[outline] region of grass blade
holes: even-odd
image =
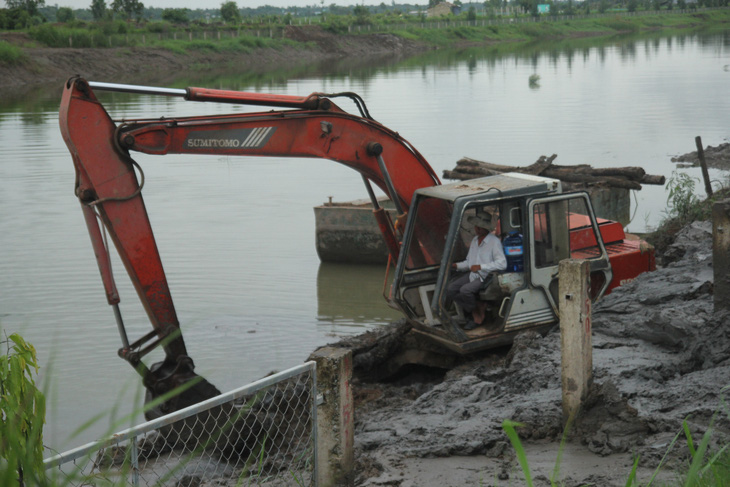
[[[625,485],[625,487],[632,487],[635,485],[636,481],[636,476],[639,460],[639,456],[637,455],[633,464],[632,469]]]
[[[525,452],[515,428],[523,425],[522,423],[518,423],[510,420],[504,420],[502,424],[503,429],[506,433],[515,450],[526,480],[527,487],[533,487],[533,484]]]

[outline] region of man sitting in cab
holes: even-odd
[[[467,222],[474,226],[474,236],[472,240],[465,260],[457,263],[453,263],[452,267],[463,273],[453,279],[447,288],[446,297],[461,307],[465,314],[466,322],[461,326],[465,330],[472,330],[481,324],[474,321],[472,315],[477,303],[477,298],[480,291],[489,287],[498,287],[497,280],[492,273],[503,271],[507,268],[507,262],[500,239],[490,231],[493,227],[490,213],[482,212],[467,218]]]

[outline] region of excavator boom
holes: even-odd
[[[213,385],[197,376],[187,351],[142,194],[144,181],[142,168],[129,156],[132,151],[155,155],[180,154],[321,158],[338,162],[359,172],[372,202],[375,216],[390,252],[397,263],[389,300],[405,314],[415,331],[458,353],[468,353],[509,342],[524,329],[545,329],[558,322],[558,263],[565,258],[587,259],[591,265],[591,281],[596,299],[608,288],[654,268],[653,250],[641,243],[627,244],[621,226],[598,224],[587,193],[563,193],[560,181],[523,174],[508,174],[443,185],[429,164],[409,142],[371,117],[360,97],[353,93],[324,94],[314,93],[304,97],[194,88],[172,89],[90,82],[72,77],[65,86],[60,109],[60,129],[72,156],[76,174],[75,192],[84,214],[109,304],[113,306],[123,346],[118,353],[142,375],[150,397],[164,396],[182,385],[190,389],[165,401],[155,414],[183,407],[219,393]],[[518,263],[495,278],[499,292],[480,294],[480,329],[459,329],[462,310],[444,297],[454,264],[464,257],[470,241],[468,219],[485,213],[495,220]],[[93,91],[108,90],[180,97],[186,100],[277,107],[271,111],[233,113],[221,115],[113,121]],[[119,297],[112,275],[104,231],[108,233],[148,315],[153,331],[130,343],[118,306]],[[394,225],[375,197],[372,184],[384,191],[395,205],[398,216]],[[141,359],[159,346],[166,352],[164,361],[147,367]],[[344,111],[331,100],[345,96],[359,108],[359,116]],[[408,211],[408,220],[404,228],[399,225]],[[607,247],[603,237],[613,234]]]
[[[143,377],[145,385],[154,397],[163,394],[194,376],[192,360],[188,356],[170,291],[142,195],[143,171],[130,156],[130,150],[151,154],[203,154],[321,158],[329,159],[353,168],[361,174],[370,194],[372,182],[388,194],[402,213],[406,212],[416,189],[441,183],[424,158],[402,136],[371,119],[361,99],[352,93],[337,95],[313,94],[301,97],[191,88],[182,90],[88,82],[80,78],[71,78],[65,85],[60,110],[61,132],[72,156],[76,173],[75,193],[81,204],[101,274],[109,304],[113,306],[123,345],[119,354],[134,366]],[[110,90],[182,97],[187,100],[273,106],[287,109],[264,112],[166,119],[127,120],[117,125],[97,98],[93,90]],[[103,232],[107,231],[148,315],[153,331],[130,344],[118,307],[119,298],[113,278]],[[399,237],[382,208],[376,207],[376,215],[392,254],[397,258]],[[363,116],[346,113],[330,100],[336,96],[349,96],[361,110]],[[145,366],[141,358],[160,345],[165,351],[165,362],[152,367]],[[419,231],[424,241],[423,252],[429,252],[429,228]],[[433,219],[434,225],[448,225],[448,215]]]

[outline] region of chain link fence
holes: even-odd
[[[52,486],[152,486],[169,487],[316,485],[316,367],[314,361],[308,363],[268,377],[233,391],[118,433],[110,437],[60,454],[45,460],[46,472]]]

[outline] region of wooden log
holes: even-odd
[[[528,174],[535,175],[539,175],[543,173],[552,163],[557,156],[555,153],[549,159],[544,156],[540,157],[537,162],[525,168],[521,172]]]
[[[620,178],[606,177],[596,177],[587,175],[577,174],[575,175],[563,175],[559,178],[561,181],[581,183],[592,184],[603,184],[611,187],[638,190],[642,189],[641,183]]]
[[[463,165],[468,166],[479,167],[499,172],[514,172],[520,170],[521,168],[514,166],[508,166],[495,164],[476,160],[466,157],[464,157],[457,162],[457,166]]]
[[[503,173],[501,172],[479,167],[469,166],[458,166],[453,170],[456,172],[467,174],[477,175],[481,177],[498,175]]]
[[[645,169],[638,167],[622,167],[620,168],[596,168],[592,169],[591,174],[595,176],[608,176],[623,177],[639,183],[646,174]]]
[[[479,178],[486,176],[482,174],[471,174],[462,172],[445,170],[443,172],[443,179],[462,180],[466,180]]]
[[[509,166],[480,161],[468,157],[464,157],[457,161],[457,165],[454,171],[444,171],[444,177],[448,179],[456,178],[459,173],[471,175],[470,179],[475,175],[489,176],[506,172],[514,172],[537,175],[573,182],[581,182],[590,184],[605,183],[611,186],[629,189],[641,189],[641,184],[655,184],[662,185],[666,182],[664,176],[656,175],[647,175],[644,169],[640,167],[594,168],[586,164],[570,166],[563,166],[552,163],[558,155],[553,155],[549,158],[542,156],[534,163],[526,167]]]
[[[666,181],[665,176],[661,175],[649,175],[647,174],[642,178],[640,182],[643,184],[662,185],[664,185]]]

